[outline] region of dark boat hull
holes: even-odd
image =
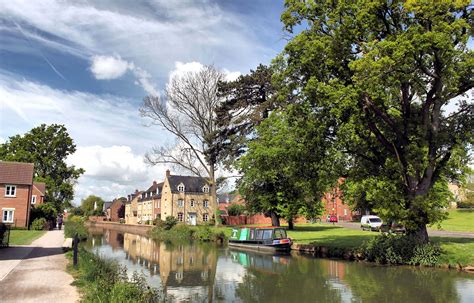
[[[291,243],[287,243],[274,245],[269,245],[253,243],[248,243],[241,241],[229,241],[229,247],[242,249],[247,250],[266,252],[289,252],[291,249]]]

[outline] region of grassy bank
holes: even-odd
[[[11,230],[10,233],[9,245],[28,245],[46,233],[46,231],[26,230]]]
[[[76,268],[72,266],[72,256],[71,251],[67,253],[70,263],[67,269],[75,279],[73,285],[77,286],[82,296],[81,302],[163,302],[156,288],[150,288],[143,277],[135,272],[129,280],[126,269],[114,261],[106,260],[82,248],[81,248],[78,254],[78,265]]]
[[[295,226],[295,230],[288,231],[288,235],[298,244],[309,244],[311,246],[328,248],[323,251],[323,255],[330,257],[340,257],[350,255],[360,254],[366,250],[367,244],[375,239],[381,233],[371,232],[364,232],[336,226],[316,224]],[[431,241],[435,247],[439,247],[440,254],[437,258],[436,266],[447,266],[456,268],[470,266],[474,266],[474,238],[431,237]],[[387,245],[388,249],[390,249],[390,245]]]
[[[459,232],[474,232],[474,210],[468,210],[456,209],[454,210],[449,210],[448,213],[448,219],[447,219],[441,223],[441,230]],[[438,229],[436,225],[430,228],[436,230]]]

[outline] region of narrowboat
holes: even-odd
[[[290,251],[292,242],[287,236],[285,228],[271,226],[265,227],[259,226],[257,227],[247,227],[235,228],[232,230],[232,234],[229,240],[229,247],[253,250],[262,251],[273,252]]]

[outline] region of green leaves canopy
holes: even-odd
[[[321,194],[337,181],[338,176],[335,159],[338,153],[330,149],[330,143],[327,139],[327,129],[321,128],[311,110],[302,106],[298,107],[290,106],[286,111],[274,112],[257,127],[256,139],[250,142],[248,152],[238,161],[238,168],[244,174],[239,183],[239,190],[246,200],[248,208],[255,212],[273,212],[287,220],[292,220],[298,215],[304,215],[308,217],[314,217],[321,213]]]
[[[291,93],[312,104],[314,109],[326,109],[341,150],[349,155],[348,159],[346,196],[376,206],[381,211],[405,221],[410,229],[415,230],[426,240],[426,225],[441,219],[440,208],[447,200],[444,194],[447,181],[461,176],[469,159],[468,151],[473,141],[473,105],[464,94],[474,87],[474,53],[466,47],[473,32],[473,16],[470,1],[392,1],[370,0],[346,1],[307,1],[287,0],[282,19],[288,31],[301,30],[288,44],[276,63],[281,68],[278,77]],[[453,98],[457,98],[457,106],[453,106]]]
[[[34,128],[23,136],[17,135],[10,137],[5,144],[0,144],[0,160],[13,161],[34,163],[34,177],[35,181],[46,182],[46,194],[45,201],[53,203],[57,211],[62,211],[64,207],[69,206],[74,196],[74,191],[73,187],[80,175],[84,173],[83,169],[72,166],[67,166],[66,161],[67,157],[76,151],[76,147],[66,128],[62,125],[54,124],[50,125],[43,124],[38,127]]]

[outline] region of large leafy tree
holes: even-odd
[[[277,59],[283,68],[279,77],[289,88],[291,92],[309,100],[316,108],[328,108],[342,150],[348,154],[351,162],[348,168],[346,195],[376,207],[387,216],[395,217],[405,222],[410,232],[418,236],[421,241],[428,241],[426,226],[443,218],[440,209],[446,201],[446,181],[460,177],[469,158],[467,151],[473,142],[473,102],[466,94],[474,86],[474,53],[466,45],[473,32],[473,8],[469,0],[449,1],[392,1],[370,0],[346,1],[309,1],[287,0],[282,20],[290,34],[295,28],[299,31],[288,43],[283,54]]]
[[[88,215],[97,214],[101,214],[102,212],[104,201],[102,198],[94,195],[89,195],[89,196],[82,200],[81,203],[80,207],[84,214]]]
[[[53,124],[49,125],[43,124],[34,128],[22,136],[16,135],[9,138],[5,143],[0,145],[0,160],[13,161],[34,163],[34,180],[46,183],[46,194],[45,201],[52,203],[55,207],[57,211],[61,212],[64,208],[69,206],[74,196],[74,185],[79,177],[85,170],[71,166],[67,166],[66,161],[67,157],[76,151],[76,147],[66,128],[62,125]]]
[[[289,228],[293,229],[293,221],[296,216],[301,215],[312,217],[319,215],[322,209],[321,199],[324,192],[336,183],[338,175],[336,160],[338,153],[333,150],[328,129],[323,125],[318,123],[314,113],[309,106],[291,106],[284,111],[274,112],[257,127],[256,139],[249,142],[247,153],[238,160],[238,168],[244,174],[238,183],[240,192],[244,197],[248,208],[254,212],[262,212],[271,217],[273,226],[279,226],[279,218],[285,218],[289,223]]]
[[[235,81],[220,81],[218,89],[218,94],[222,101],[216,109],[218,130],[218,134],[216,144],[219,150],[219,158],[229,166],[232,166],[237,159],[246,151],[247,147],[248,141],[255,138],[255,127],[268,117],[270,112],[276,108],[276,89],[272,83],[272,78],[273,72],[271,68],[260,64],[255,70],[251,70],[249,74],[239,76]]]

